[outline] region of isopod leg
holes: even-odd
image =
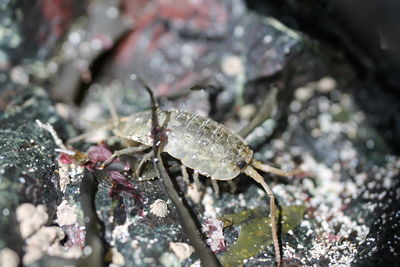
[[[135,172],[136,177],[138,177],[139,179],[142,170],[145,164],[153,155],[153,151],[152,151],[148,152],[148,153],[144,155]]]
[[[254,159],[253,158],[251,165],[255,168],[265,172],[272,173],[281,176],[286,176],[284,177],[291,176],[303,173],[303,171],[299,170],[291,171],[289,172],[281,170],[282,169],[275,168],[266,164],[261,163],[261,162]]]
[[[228,184],[230,188],[230,192],[232,193],[236,192],[237,188],[237,186],[236,182],[235,182],[232,180],[227,180]]]
[[[102,167],[104,167],[106,166],[114,160],[115,158],[120,156],[124,154],[129,154],[139,152],[144,150],[148,148],[148,146],[142,145],[135,147],[130,147],[116,151],[102,164]]]
[[[215,194],[217,196],[219,196],[219,188],[217,180],[213,179],[211,179],[212,186]]]
[[[105,98],[106,98],[107,104],[111,114],[113,121],[114,126],[115,128],[118,124],[119,119],[117,113],[116,109],[112,101],[111,102],[112,96],[111,98],[110,92],[105,93],[107,94]]]
[[[67,144],[70,144],[78,142],[88,137],[93,135],[95,133],[101,130],[109,130],[113,128],[113,124],[109,123],[106,124],[96,129],[93,129],[87,132],[75,137],[71,138],[67,140]]]
[[[193,178],[196,188],[196,190],[200,190],[201,186],[200,187],[199,174],[196,170],[193,172]]]
[[[275,198],[275,197],[272,191],[269,187],[264,180],[264,179],[255,169],[250,166],[249,165],[245,171],[245,173],[259,183],[263,188],[267,194],[270,200],[270,208],[271,226],[273,241],[275,253],[275,256],[278,267],[279,266],[281,265],[281,259],[279,243],[277,231],[276,215]]]
[[[185,182],[185,183],[189,185],[190,181],[189,180],[189,175],[187,169],[184,165],[180,165],[183,179]]]

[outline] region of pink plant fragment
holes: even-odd
[[[205,220],[202,226],[202,231],[206,234],[207,238],[207,243],[213,252],[218,253],[226,250],[225,239],[223,233],[223,227],[224,225],[222,221],[217,219],[211,218],[206,220]]]

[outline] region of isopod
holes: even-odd
[[[166,140],[162,150],[177,159],[181,160],[182,164],[213,180],[223,180],[228,181],[233,179],[243,172],[252,178],[262,186],[270,200],[270,210],[272,235],[273,239],[276,261],[280,266],[281,260],[277,231],[276,220],[275,198],[272,191],[262,177],[255,169],[283,176],[290,176],[296,172],[287,172],[262,163],[254,158],[252,150],[240,136],[230,131],[223,125],[211,119],[187,112],[178,110],[157,110],[158,123],[165,129]],[[120,119],[113,130],[114,134],[119,137],[140,143],[140,147],[130,147],[116,152],[106,163],[110,162],[114,158],[120,155],[140,151],[153,146],[153,139],[151,134],[152,120],[152,114],[150,110],[136,113],[128,117]]]

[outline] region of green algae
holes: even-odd
[[[248,209],[237,213],[229,214],[222,216],[224,217],[217,218],[224,222],[224,228],[229,227],[234,225],[238,225],[249,219],[254,218],[261,217],[264,215],[260,209]]]
[[[231,246],[228,251],[224,253],[220,260],[224,267],[237,266],[243,266],[243,260],[248,259],[255,256],[267,246],[272,244],[272,234],[270,224],[270,218],[266,217],[256,217],[243,225],[236,243]],[[283,235],[298,225],[301,221],[306,208],[303,206],[282,207],[282,229],[281,231]],[[233,221],[245,221],[250,215],[254,214],[255,210],[249,210],[238,213],[237,216],[230,215]]]

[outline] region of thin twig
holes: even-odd
[[[56,132],[52,126],[48,123],[43,124],[40,120],[37,119],[36,122],[39,127],[45,130],[50,133],[50,134],[53,138],[57,146],[63,150],[68,151],[67,147],[64,145],[62,141],[58,136]]]
[[[161,153],[159,148],[163,139],[162,136],[164,133],[158,124],[157,115],[157,111],[158,107],[157,102],[151,89],[139,78],[139,80],[146,89],[151,97],[152,107],[152,133],[153,141],[154,165],[158,175],[161,180],[168,195],[174,204],[181,222],[182,227],[189,239],[190,243],[194,248],[203,266],[221,266],[215,255],[211,252],[209,248],[204,245],[203,241],[189,210],[187,208],[182,202],[164,166],[160,155]]]

